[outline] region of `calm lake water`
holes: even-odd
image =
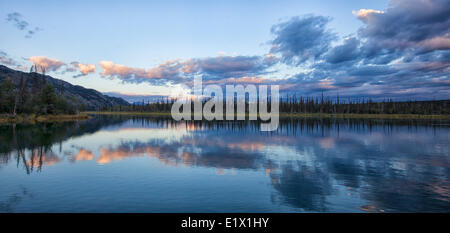
[[[0,125],[0,212],[450,212],[450,127],[447,122],[433,121],[418,121],[303,119],[283,120],[278,131],[270,133],[259,131],[259,124],[255,122],[175,122],[170,119],[129,117],[97,117],[81,122],[28,125]]]

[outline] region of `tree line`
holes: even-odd
[[[338,96],[333,98],[324,96],[314,97],[307,97],[292,95],[288,95],[281,98],[279,104],[279,111],[285,113],[312,113],[335,114],[416,114],[431,115],[450,114],[450,100],[424,101],[409,100],[407,101],[394,101],[391,99],[386,99],[382,101],[373,101],[371,98],[343,99]],[[137,103],[136,102],[129,106],[116,106],[100,109],[106,111],[137,112],[170,112],[173,104],[177,99],[165,98],[161,98],[160,100],[153,102],[144,101]],[[249,102],[246,102],[246,110],[248,111]],[[227,104],[223,103],[224,111]],[[268,100],[269,104],[268,106],[270,111],[270,100]],[[203,100],[202,103],[205,104],[207,100]],[[237,104],[235,101],[235,111]]]
[[[47,82],[45,74],[45,67],[31,66],[30,73],[33,73],[31,80],[31,85],[28,83],[29,79],[23,77],[22,72],[17,86],[9,76],[0,85],[0,114],[7,114],[15,115],[19,114],[34,114],[38,115],[57,114],[76,114],[77,110],[76,107],[71,104],[64,98],[63,94],[64,90],[62,89],[60,93],[56,93],[55,88],[51,84]],[[40,68],[41,74],[37,73]]]

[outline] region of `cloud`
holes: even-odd
[[[353,60],[359,57],[360,52],[359,49],[360,41],[356,38],[347,38],[342,45],[337,46],[331,49],[327,54],[325,58],[327,62],[332,63],[339,63]]]
[[[360,10],[357,14],[358,18],[366,25],[359,30],[359,36],[367,40],[364,47],[369,55],[378,54],[379,51],[395,52],[408,50],[413,53],[420,53],[429,52],[437,50],[448,50],[450,47],[450,5],[448,0],[391,0],[389,6],[385,11],[367,10]]]
[[[106,77],[117,78],[123,81],[123,82],[134,83],[148,82],[154,84],[158,84],[170,82],[178,82],[183,78],[179,75],[182,71],[183,65],[179,60],[173,60],[159,65],[159,66],[148,69],[128,67],[128,66],[117,64],[111,61],[100,61],[99,64],[103,71],[101,75]]]
[[[226,83],[246,84],[259,84],[264,83],[269,81],[270,80],[260,77],[255,77],[243,76],[245,77],[237,78],[231,78],[223,80],[221,80],[221,82]]]
[[[5,52],[0,50],[0,64],[7,66],[12,67],[15,69],[23,71],[27,71],[28,69],[28,67],[20,62],[12,58]]]
[[[207,80],[203,81],[204,86],[205,85],[214,84],[225,85],[230,84],[228,85],[236,84],[234,85],[241,84],[265,84],[271,82],[271,80],[262,77],[248,76],[243,76],[245,77],[235,78],[229,78],[217,80]]]
[[[68,71],[75,71],[76,68],[77,69],[82,73],[73,77],[78,77],[85,76],[91,73],[95,73],[96,69],[96,65],[94,64],[85,64],[77,62],[72,62],[71,64],[75,69],[70,69],[69,67]]]
[[[14,26],[20,30],[23,30],[27,28],[29,24],[29,23],[24,20],[21,14],[17,12],[13,12],[8,14],[6,20],[9,22],[13,23]]]
[[[423,98],[430,96],[445,99],[450,98],[450,6],[447,0],[391,0],[387,9],[362,9],[352,13],[364,24],[357,32],[340,40],[327,26],[331,19],[327,17],[310,15],[294,17],[273,26],[270,32],[275,36],[270,42],[271,48],[266,54],[253,56],[228,56],[224,53],[211,57],[172,60],[153,67],[145,68],[138,68],[115,63],[111,61],[100,61],[101,75],[107,78],[116,78],[129,83],[140,83],[145,82],[158,85],[177,84],[192,85],[194,75],[202,75],[204,84],[279,84],[282,91],[301,95],[316,96],[322,93],[334,96],[338,93],[343,97],[404,98]],[[95,72],[96,65],[73,63],[67,70],[80,72],[80,76]],[[66,64],[55,59],[46,59],[36,56],[35,63],[45,64],[55,70]],[[4,54],[0,54],[1,63],[13,62]]]
[[[299,92],[306,95],[320,95],[322,91],[329,95],[335,95],[338,91],[341,96],[358,97],[364,96],[378,98],[424,98],[428,96],[433,96],[444,99],[450,98],[450,92],[448,85],[450,78],[450,6],[447,1],[439,0],[391,0],[388,9],[382,10],[364,9],[354,12],[357,18],[363,22],[363,26],[359,29],[357,35],[345,38],[342,42],[334,46],[329,45],[333,38],[325,26],[328,21],[324,17],[314,20],[307,16],[294,18],[275,27],[280,29],[275,31],[277,43],[273,43],[271,52],[282,56],[281,60],[293,67],[301,67],[300,72],[291,76],[284,80],[278,81],[282,90],[290,92]],[[311,32],[313,36],[303,35],[299,32]],[[313,56],[313,62],[307,62]]]
[[[45,70],[50,71],[55,71],[62,67],[66,65],[64,62],[58,60],[53,58],[49,58],[42,56],[34,56],[27,59],[30,61],[35,65],[39,67],[45,68]]]
[[[105,77],[116,78],[129,83],[136,83],[147,82],[153,84],[182,83],[191,83],[193,75],[203,75],[205,81],[210,80],[219,80],[233,78],[239,78],[256,75],[264,73],[266,69],[273,65],[277,60],[276,56],[270,54],[265,56],[225,56],[202,58],[196,58],[184,60],[173,60],[148,69],[131,67],[115,63],[111,61],[102,61],[98,63],[103,70],[101,75]]]
[[[318,59],[329,49],[331,41],[335,40],[335,34],[326,28],[326,26],[330,20],[330,18],[319,16],[308,15],[308,16],[290,18],[290,20],[273,26],[271,32],[275,35],[275,39],[271,40],[272,47],[270,51],[272,53],[280,53],[284,62],[291,64],[299,64],[312,59]]]
[[[372,76],[389,75],[397,72],[399,71],[390,66],[386,65],[370,65],[366,66],[354,66],[350,68],[353,68],[347,71],[350,75],[355,76],[360,76],[358,77],[365,76]]]
[[[37,32],[42,31],[42,29],[38,27],[33,28],[35,29],[29,30],[28,29],[26,36],[25,34],[25,38],[32,38]]]
[[[357,16],[357,18],[358,18],[363,21],[367,23],[372,17],[373,16],[378,14],[382,14],[386,13],[384,11],[369,9],[361,9],[358,11],[353,11],[353,14]]]
[[[22,15],[18,12],[8,13],[7,16],[6,21],[11,23],[14,25],[13,26],[22,31],[26,31],[25,39],[26,38],[30,38],[37,32],[42,30],[42,29],[38,27],[34,27],[33,29],[28,29],[30,25],[27,21],[24,20]]]
[[[240,77],[247,76],[256,75],[264,73],[266,69],[273,65],[277,60],[274,55],[269,54],[264,57],[258,56],[225,56],[213,57],[198,59],[192,59],[184,63],[184,69],[187,73],[191,73],[202,74],[209,77],[211,79],[220,79],[234,77]]]
[[[17,65],[17,62],[13,59],[8,56],[8,54],[0,50],[0,63],[8,66],[12,66],[13,64],[13,66]]]
[[[151,103],[163,100],[166,100],[168,96],[166,95],[151,95],[153,94],[146,95],[129,93],[111,92],[106,92],[102,94],[104,94],[108,96],[121,98],[131,103],[142,103],[144,100],[144,103],[150,102]]]

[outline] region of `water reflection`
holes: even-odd
[[[162,180],[152,181],[153,189],[168,189],[162,182],[174,178],[186,184],[170,187],[176,191],[188,185],[197,186],[192,180],[176,174],[181,168],[193,169],[187,173],[195,177],[195,181],[206,182],[210,179],[197,173],[203,170],[214,169],[216,175],[223,176],[218,183],[208,183],[201,187],[205,191],[201,194],[204,201],[215,197],[215,202],[198,206],[197,209],[217,211],[233,203],[239,203],[238,209],[232,209],[227,211],[265,211],[359,212],[450,212],[450,129],[435,121],[401,121],[344,119],[291,119],[281,121],[279,131],[270,133],[259,132],[259,122],[177,122],[162,118],[96,117],[86,122],[45,124],[32,126],[20,125],[0,125],[0,174],[12,174],[11,164],[15,164],[15,170],[24,169],[29,176],[36,172],[43,173],[52,166],[72,164],[68,169],[55,171],[52,176],[62,175],[67,176],[76,165],[93,164],[111,167],[100,176],[107,178],[119,172],[121,177],[135,177],[135,171],[158,176],[158,170],[148,170],[140,165],[154,162],[172,169]],[[256,181],[245,186],[259,191],[254,200],[241,194],[238,200],[223,196],[217,191],[230,189],[239,192],[247,179]],[[169,193],[168,197],[173,202],[166,202],[157,211],[194,211],[189,204],[183,209],[172,203],[189,202],[188,198]],[[150,192],[147,188],[133,192],[134,198],[144,198]],[[127,209],[131,211],[151,211],[156,210],[144,205]],[[96,193],[92,192],[81,204],[88,205],[90,201],[97,200]],[[92,173],[100,171],[98,167],[85,166],[83,172]],[[113,187],[107,179],[104,183],[96,184],[106,190]],[[130,166],[129,161],[138,161],[131,169],[117,166]],[[229,175],[236,177],[231,184],[225,179]],[[80,211],[69,206],[62,211]],[[124,196],[120,201],[131,207]],[[149,184],[143,177],[139,177],[142,184]],[[0,196],[0,201],[5,202],[9,197]],[[9,185],[14,182],[14,178],[8,176]],[[194,189],[186,189],[194,195]],[[77,189],[77,183],[70,188]],[[268,191],[263,187],[270,185]]]

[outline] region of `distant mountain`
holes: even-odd
[[[126,106],[131,104],[121,98],[115,97],[111,97],[103,94],[93,89],[88,89],[81,86],[71,84],[65,81],[46,75],[45,78],[47,83],[49,83],[54,86],[55,92],[59,94],[62,93],[65,98],[72,103],[80,106],[84,105],[88,110],[95,110],[107,107],[115,106],[119,105]],[[0,82],[5,81],[9,76],[16,86],[18,86],[20,81],[20,74],[23,73],[24,80],[29,88],[32,86],[35,73],[28,73],[14,70],[0,64]],[[41,73],[36,76],[42,81],[43,76]]]
[[[168,96],[158,95],[133,95],[123,94],[115,92],[104,92],[103,94],[113,97],[121,98],[129,102],[130,103],[135,103],[135,105],[142,104],[142,102],[147,103],[147,102],[154,103],[160,101],[165,100],[169,97]]]

